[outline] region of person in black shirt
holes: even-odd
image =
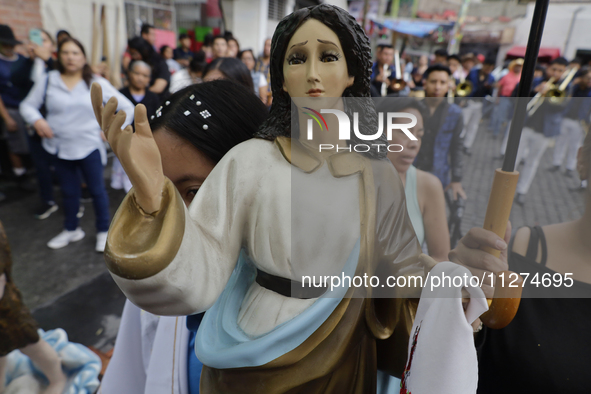
[[[512,322],[504,328],[499,330],[485,328],[476,335],[475,342],[479,358],[478,394],[549,393],[590,393],[591,345],[587,328],[591,322],[591,278],[589,266],[591,223],[591,193],[586,193],[584,205],[585,209],[581,217],[573,221],[529,228],[525,227],[519,229],[507,247],[512,229],[508,224],[504,240],[493,233],[481,228],[473,228],[449,254],[451,261],[467,266],[476,261],[488,261],[487,267],[495,272],[510,270],[527,278],[518,310]],[[586,137],[579,154],[577,169],[582,180],[591,179],[591,132]],[[497,258],[479,249],[483,247],[501,250],[501,257]]]
[[[22,43],[16,39],[12,30],[9,26],[0,24],[0,138],[4,138],[8,141],[10,162],[18,185],[22,190],[32,192],[36,189],[30,184],[27,177],[24,157],[29,154],[25,122],[20,115],[19,110],[20,103],[27,95],[33,84],[30,78],[33,61],[17,53],[14,48]],[[4,168],[4,173],[8,172],[8,168]]]
[[[152,25],[146,23],[142,24],[141,29],[140,36],[145,40],[155,49],[156,36],[155,27]]]
[[[133,105],[143,104],[146,108],[146,112],[149,120],[153,116],[160,104],[159,96],[147,89],[151,75],[151,69],[149,65],[141,60],[132,60],[127,71],[129,86],[121,89],[120,92],[131,101]],[[111,179],[111,187],[118,190],[123,188],[127,193],[131,189],[132,185],[119,160],[115,157],[112,164]],[[135,124],[131,125],[135,130]]]
[[[155,113],[160,103],[158,95],[147,89],[151,75],[151,69],[149,65],[143,61],[139,60],[134,60],[129,64],[128,75],[129,86],[121,89],[120,92],[131,101],[134,106],[138,104],[144,104],[146,108],[148,116],[149,117]]]
[[[149,90],[159,95],[160,100],[164,100],[169,94],[170,77],[171,75],[165,60],[157,53],[149,42],[140,37],[136,37],[129,40],[128,43],[129,52],[133,60],[142,60],[150,66],[152,70],[150,81]]]
[[[553,166],[550,171],[556,171],[560,169],[566,154],[566,175],[572,177],[576,168],[577,152],[583,141],[585,134],[582,122],[588,122],[591,109],[591,69],[587,68],[583,68],[577,75],[577,84],[574,85],[572,92],[572,97],[567,104],[563,113],[563,117],[560,128],[560,135],[556,138],[556,142],[553,154]]]
[[[191,40],[189,36],[185,33],[179,35],[179,41],[180,45],[174,50],[173,55],[173,59],[175,60],[184,67],[188,67],[191,60],[194,56],[194,54],[191,50]]]

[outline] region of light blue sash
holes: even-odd
[[[328,291],[302,313],[260,337],[252,338],[242,331],[237,322],[240,308],[247,292],[256,277],[256,268],[243,249],[240,255],[237,265],[221,295],[216,302],[205,314],[196,336],[195,348],[198,359],[209,367],[220,369],[250,367],[263,365],[293,350],[300,345],[326,321],[341,301],[347,291],[346,287],[335,288],[331,291],[329,286]],[[360,244],[359,239],[353,248],[343,269],[344,274],[353,277],[358,263]]]

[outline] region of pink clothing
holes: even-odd
[[[516,74],[512,72],[507,73],[498,83],[499,87],[499,96],[506,97],[510,97],[513,91],[520,80],[520,74]]]

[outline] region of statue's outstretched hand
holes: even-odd
[[[91,96],[95,116],[113,151],[120,161],[134,188],[136,201],[146,213],[152,213],[160,209],[165,178],[163,172],[160,153],[151,131],[145,106],[140,104],[135,107],[134,117],[135,133],[130,125],[121,130],[127,116],[123,110],[116,113],[118,103],[116,97],[111,97],[103,108],[103,99],[101,86],[97,83],[93,83],[91,90]]]

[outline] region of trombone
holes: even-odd
[[[395,79],[391,84],[390,88],[395,91],[398,92],[406,87],[406,83],[402,75],[400,63],[400,58],[399,53],[396,49],[395,54]]]
[[[453,80],[454,86],[455,86],[455,80],[452,74],[449,76],[449,80],[448,82],[450,86],[448,88],[447,96],[447,100],[449,104],[453,104],[455,100],[454,101],[455,95],[455,87],[452,90],[451,84]]]
[[[388,64],[384,64],[383,67],[383,73],[387,81],[391,74],[391,72]],[[382,97],[386,97],[387,95],[387,89],[388,85],[386,82],[382,82],[381,87],[381,92],[380,92]]]
[[[398,92],[406,87],[406,83],[403,78],[400,65],[400,61],[399,52],[395,50],[395,62],[394,66],[395,74],[395,78],[387,83],[383,82],[381,86],[381,97],[387,97],[388,83],[391,90]],[[388,65],[384,63],[383,69],[384,75],[388,78],[392,75]]]
[[[574,68],[569,71],[566,71],[560,78],[564,80],[557,88],[554,82],[554,78],[550,78],[547,83],[548,88],[542,96],[542,91],[538,92],[530,101],[526,107],[529,116],[532,116],[543,103],[543,98],[548,98],[550,103],[554,105],[561,105],[564,101],[566,97],[566,89],[578,70]]]

